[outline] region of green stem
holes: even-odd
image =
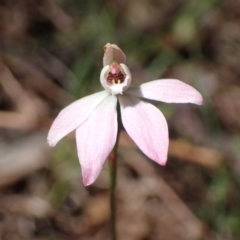
[[[111,223],[110,221],[111,227],[111,232],[112,240],[116,240],[117,239],[116,230],[116,214],[115,195],[116,179],[117,173],[117,142],[114,148],[109,157],[108,163],[109,162],[110,181],[110,203],[111,219]]]
[[[117,240],[116,227],[116,213],[115,194],[116,183],[117,173],[117,152],[118,148],[119,136],[121,126],[120,124],[121,122],[120,117],[120,113],[119,104],[117,105],[118,117],[118,130],[116,142],[114,148],[110,154],[108,160],[109,167],[110,181],[110,206],[111,216],[110,220],[111,234],[111,239],[113,240]]]

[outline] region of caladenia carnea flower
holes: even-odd
[[[55,146],[57,142],[73,130],[76,130],[76,139],[78,155],[81,166],[84,185],[89,185],[93,183],[99,175],[104,163],[115,145],[118,131],[117,114],[116,106],[119,101],[123,126],[129,135],[147,157],[162,165],[166,165],[169,140],[167,123],[161,111],[153,105],[142,100],[143,98],[169,103],[192,103],[200,105],[203,104],[203,99],[200,93],[192,87],[176,79],[161,79],[148,82],[135,87],[131,87],[131,74],[126,64],[126,56],[116,44],[108,44],[104,47],[103,68],[100,75],[100,80],[102,85],[105,90],[85,97],[74,102],[62,110],[54,121],[48,135],[48,142],[50,146]]]

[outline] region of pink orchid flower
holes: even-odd
[[[104,66],[100,75],[100,81],[105,90],[85,97],[74,102],[62,110],[54,121],[48,135],[48,142],[50,146],[54,146],[65,136],[76,129],[76,139],[78,155],[81,166],[83,181],[85,186],[92,184],[99,175],[104,163],[115,145],[118,131],[117,114],[116,106],[118,100],[120,105],[122,122],[125,129],[130,136],[146,156],[159,164],[166,165],[169,141],[168,134],[168,128],[166,120],[160,110],[151,104],[141,100],[143,98],[169,103],[192,103],[200,105],[203,104],[203,99],[200,93],[192,87],[178,80],[172,79],[161,79],[148,82],[136,87],[130,87],[131,79],[131,74],[127,66],[125,65],[126,59],[125,55],[117,45],[113,44],[106,44],[103,62]]]

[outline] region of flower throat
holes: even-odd
[[[125,78],[125,77],[121,70],[119,65],[118,64],[114,62],[111,66],[107,77],[107,83],[111,85],[123,83]]]

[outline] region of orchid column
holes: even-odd
[[[204,103],[201,95],[197,90],[181,81],[174,79],[160,79],[148,82],[135,87],[130,87],[132,76],[126,64],[126,59],[125,55],[117,45],[108,43],[104,48],[103,68],[100,74],[100,82],[105,90],[85,97],[74,102],[62,110],[54,121],[48,135],[48,142],[50,146],[54,146],[65,136],[72,131],[76,130],[76,141],[79,161],[81,165],[83,184],[86,186],[92,184],[98,177],[106,160],[109,159],[111,183],[110,185],[111,191],[112,227],[112,239],[116,240],[115,225],[115,216],[114,193],[116,174],[116,166],[118,138],[118,124],[117,117],[121,117],[124,128],[136,144],[147,157],[152,160],[161,165],[165,165],[167,160],[168,144],[169,144],[167,123],[163,115],[160,110],[151,104],[141,99],[148,99],[170,103],[192,103],[200,105]],[[120,106],[119,116],[117,112],[117,105]]]

